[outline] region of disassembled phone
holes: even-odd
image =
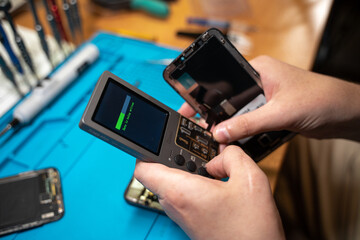
[[[213,125],[232,117],[257,109],[266,103],[266,99],[261,86],[260,76],[257,72],[245,59],[222,33],[218,30],[213,28],[208,30],[198,38],[187,48],[170,64],[166,68],[163,73],[164,78],[207,122],[210,129]],[[279,131],[277,132],[267,132],[232,143],[238,145],[251,157],[257,162],[262,159],[282,144],[290,139],[295,134],[288,131]]]
[[[98,81],[79,124],[80,128],[89,133],[111,144],[116,147],[141,160],[161,163],[167,166],[210,177],[204,166],[211,159],[218,154],[218,144],[213,138],[211,133],[145,93],[111,73],[105,70]]]
[[[133,177],[129,183],[125,192],[124,197],[127,202],[132,205],[161,213],[165,213],[161,205],[160,204],[157,196],[146,188],[138,181]]]
[[[64,214],[64,206],[59,172],[54,168],[49,168],[47,169],[37,170],[23,173],[13,176],[0,179],[0,236],[42,225],[54,221],[59,220]]]

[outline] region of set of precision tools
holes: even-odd
[[[19,86],[20,81],[22,85],[26,85],[28,90],[31,91],[35,84],[40,84],[40,77],[33,60],[31,55],[27,49],[35,47],[26,45],[16,26],[10,13],[12,5],[10,0],[0,0],[0,10],[10,26],[10,31],[6,32],[5,22],[0,18],[0,41],[5,51],[2,51],[0,57],[0,67],[3,73],[12,85],[21,99],[27,92]],[[45,8],[46,19],[51,30],[51,33],[54,38],[59,51],[60,51],[65,58],[73,49],[69,46],[70,40],[65,29],[64,22],[61,17],[62,12],[55,0],[44,0],[40,1],[32,0],[27,0],[28,4],[30,8],[34,22],[34,28],[37,34],[41,48],[50,64],[52,69],[57,65],[53,55],[57,52],[52,50],[48,40],[45,34],[43,25],[40,20],[38,13],[39,3]],[[78,7],[77,0],[62,0],[62,10],[66,18],[68,28],[71,35],[71,42],[76,44],[83,41],[82,25]],[[11,41],[10,34],[12,34],[15,44],[19,51],[14,50]],[[28,78],[30,74],[37,82],[32,84]],[[21,53],[21,57],[17,56],[17,52]],[[7,58],[2,54],[8,54]],[[20,79],[15,76],[20,75]]]

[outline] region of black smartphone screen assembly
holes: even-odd
[[[46,223],[58,220],[64,215],[64,207],[59,172],[54,168],[49,168],[40,170],[27,172],[17,175],[0,179],[0,236],[42,225]]]
[[[245,59],[222,33],[216,29],[209,29],[198,38],[187,48],[165,69],[163,74],[164,78],[209,124],[209,128],[215,124],[225,120],[256,109],[266,104],[266,98],[261,87],[260,75],[257,72]],[[294,134],[287,131],[280,131],[278,132],[269,132],[246,138],[232,143],[241,146],[255,161],[259,161],[283,143],[291,138]]]
[[[196,52],[193,50],[186,53],[189,57],[188,59],[184,58],[180,58],[179,66],[170,75],[171,79],[176,79],[185,89],[189,91],[189,96],[195,100],[199,107],[200,112],[208,114],[208,122],[212,125],[211,121],[218,122],[222,121],[233,115],[236,111],[247,104],[256,97],[262,93],[262,89],[257,84],[245,69],[239,66],[239,61],[230,54],[217,37],[210,37]],[[220,108],[220,106],[224,106],[225,100],[228,105],[227,109],[226,107]],[[215,119],[210,119],[212,117]]]

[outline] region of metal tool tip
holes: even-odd
[[[13,127],[9,124],[7,124],[5,128],[0,132],[0,136],[1,138],[4,134],[5,136],[5,132],[6,133]]]
[[[15,126],[19,124],[19,120],[18,119],[14,119],[9,123],[8,123],[4,129],[0,132],[0,137],[1,137],[7,133],[7,132]]]

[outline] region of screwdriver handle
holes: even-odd
[[[71,11],[75,24],[76,28],[79,32],[80,33],[80,37],[83,38],[82,23],[78,6],[77,0],[70,0],[69,3],[71,7]]]
[[[15,41],[18,47],[22,54],[22,56],[24,59],[24,60],[29,67],[31,71],[35,76],[36,74],[35,69],[31,58],[22,39],[20,35],[16,33],[15,36]]]
[[[20,51],[23,58],[24,58],[25,62],[29,67],[32,73],[37,77],[33,63],[29,54],[24,43],[15,26],[11,16],[9,12],[7,11],[3,11],[13,31],[15,41]]]
[[[54,16],[53,16],[48,4],[47,0],[43,0],[43,6],[45,7],[46,13],[46,18],[50,26],[51,30],[52,33],[57,43],[59,48],[63,51],[64,51],[62,46],[61,37],[59,32],[55,21]]]
[[[66,33],[64,28],[62,22],[58,7],[55,0],[50,0],[51,6],[50,8],[54,17],[55,22],[59,30],[61,38],[65,41],[68,42],[69,40]]]
[[[19,95],[23,97],[24,95],[20,90],[19,86],[16,81],[13,73],[9,67],[6,63],[2,56],[0,54],[0,67],[5,75],[14,86],[16,91],[17,91]]]
[[[50,51],[47,43],[45,37],[45,35],[42,25],[37,24],[36,23],[35,28],[39,37],[42,48],[44,51],[44,52],[51,63]]]
[[[131,0],[130,4],[130,8],[135,9],[140,9],[145,11],[158,17],[163,18],[167,17],[169,13],[169,8],[167,4],[165,2],[157,0]]]
[[[69,2],[68,4],[65,0],[62,6],[63,10],[65,13],[67,20],[71,35],[73,40],[75,41],[76,39],[75,29],[74,22],[72,17]]]
[[[60,49],[62,49],[61,37],[59,32],[58,32],[56,24],[54,18],[51,13],[48,13],[46,17],[52,31],[54,37]]]
[[[19,60],[18,59],[13,50],[6,35],[5,31],[2,26],[1,19],[0,21],[0,35],[1,41],[7,52],[11,60],[11,61],[16,68],[17,70],[20,74],[24,74],[24,72]]]
[[[45,39],[45,35],[42,24],[41,23],[38,17],[38,14],[37,14],[35,5],[34,0],[29,0],[29,2],[32,14],[34,19],[35,25],[35,29],[39,37],[41,45],[43,50],[50,62],[51,64],[51,61],[49,49],[48,45]]]

